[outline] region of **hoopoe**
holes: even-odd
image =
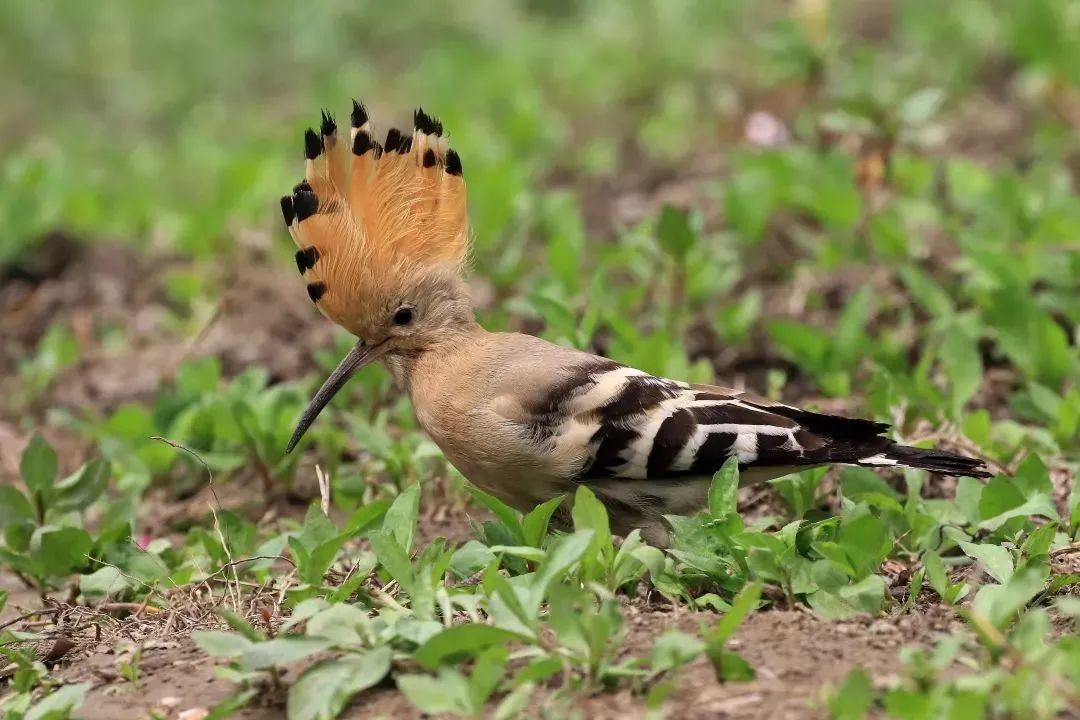
[[[459,471],[476,486],[523,511],[586,483],[608,508],[613,531],[624,535],[638,527],[647,541],[664,547],[668,541],[666,514],[691,514],[705,506],[711,477],[729,457],[737,457],[744,485],[827,464],[918,468],[946,475],[989,476],[981,461],[946,452],[898,445],[884,436],[887,424],[808,411],[736,390],[657,377],[611,360],[523,334],[488,332],[477,323],[463,277],[471,242],[461,159],[444,138],[442,123],[418,108],[411,135],[391,128],[380,145],[363,105],[353,101],[349,153],[343,152],[334,119],[324,111],[320,133],[305,132],[305,178],[280,200],[285,222],[297,245],[296,262],[310,297],[323,314],[359,339],[308,404],[289,443],[290,452],[328,402],[364,365],[381,360],[410,397],[419,423]]]

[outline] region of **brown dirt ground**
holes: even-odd
[[[665,703],[666,718],[752,720],[823,717],[822,694],[856,667],[866,669],[878,683],[885,683],[898,670],[898,650],[906,644],[932,642],[935,635],[957,624],[947,611],[932,606],[919,614],[877,619],[863,618],[838,622],[826,622],[807,610],[763,612],[749,617],[732,638],[729,647],[738,652],[756,669],[756,679],[743,683],[718,683],[706,658],[700,658],[679,671],[676,689]],[[155,709],[167,718],[180,718],[183,711],[212,707],[236,692],[236,686],[218,676],[217,663],[207,659],[185,635],[143,639],[138,687],[120,677],[118,663],[129,660],[135,643],[117,634],[112,641],[86,644],[76,653],[74,662],[62,661],[58,672],[64,680],[94,684],[82,711],[86,720],[134,720],[148,717]],[[715,615],[651,607],[636,603],[627,606],[623,656],[646,656],[656,637],[667,629],[695,633],[701,623],[715,622]],[[533,708],[546,702],[549,714],[531,713],[528,717],[641,718],[646,713],[643,697],[628,690],[596,694],[574,700],[572,705],[554,695],[552,688],[537,688]],[[343,718],[423,718],[405,703],[389,681],[354,698]],[[258,719],[283,717],[281,693],[269,689],[235,717]],[[298,675],[299,667],[282,676],[285,686]]]

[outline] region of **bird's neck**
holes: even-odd
[[[441,366],[443,360],[470,353],[470,347],[481,347],[484,343],[484,339],[488,334],[486,330],[478,324],[470,311],[467,317],[463,316],[444,327],[436,338],[418,348],[386,356],[385,364],[393,376],[397,385],[411,394],[415,376],[418,371],[428,371]]]

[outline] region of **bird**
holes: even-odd
[[[465,278],[472,243],[461,156],[450,147],[441,122],[420,107],[414,112],[412,133],[390,128],[380,143],[364,105],[353,100],[349,141],[342,143],[334,116],[323,110],[319,131],[305,131],[305,177],[280,201],[285,224],[297,246],[296,263],[311,301],[324,316],[358,339],[304,409],[285,452],[291,452],[326,405],[353,375],[372,362],[382,362],[409,397],[420,426],[471,484],[523,513],[559,495],[568,497],[585,484],[607,508],[612,532],[624,536],[638,529],[645,542],[668,547],[671,527],[664,515],[691,515],[706,507],[711,478],[731,457],[737,458],[741,484],[759,483],[806,469],[835,464],[875,468],[916,468],[945,475],[990,478],[982,461],[941,450],[910,447],[891,441],[885,423],[810,411],[735,389],[658,377],[607,358],[524,334],[487,331],[477,322]]]

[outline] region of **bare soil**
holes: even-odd
[[[913,615],[828,622],[805,610],[764,612],[751,616],[738,630],[729,644],[757,670],[754,681],[720,684],[706,658],[700,658],[677,673],[677,686],[664,705],[667,718],[751,720],[824,717],[823,693],[838,683],[854,668],[864,668],[878,683],[885,683],[897,670],[899,648],[909,644],[926,644],[956,623],[947,610],[931,607]],[[155,711],[165,718],[183,718],[182,712],[208,709],[236,693],[236,686],[218,675],[218,663],[205,657],[188,636],[153,637],[136,643],[116,634],[109,642],[92,643],[73,652],[74,661],[62,661],[59,675],[68,681],[93,683],[82,712],[86,720],[137,720]],[[529,717],[572,717],[604,719],[644,718],[646,711],[644,697],[629,690],[596,693],[568,701],[550,688],[537,688]],[[716,615],[634,605],[627,606],[623,654],[645,656],[660,633],[675,629],[694,634],[702,623],[714,623]],[[355,697],[343,718],[421,718],[388,681]],[[267,685],[260,696],[235,716],[243,718],[283,718],[283,694]],[[142,651],[137,685],[121,676],[119,667],[140,644]],[[298,667],[280,678],[285,686],[299,675]]]

